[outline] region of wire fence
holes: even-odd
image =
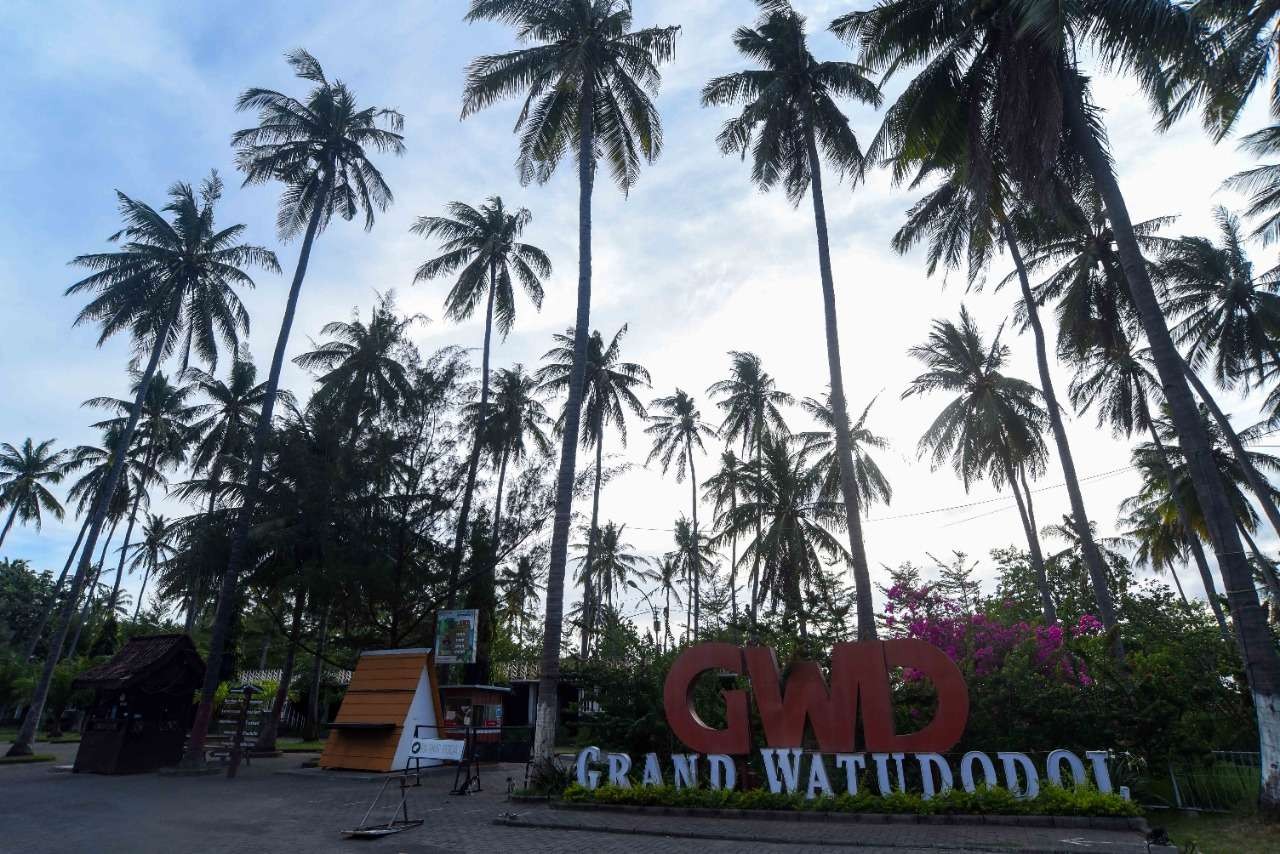
[[[1259,752],[1237,751],[1213,751],[1208,760],[1169,764],[1167,782],[1153,777],[1151,791],[1146,794],[1158,802],[1151,805],[1187,810],[1214,812],[1231,812],[1245,805],[1255,803],[1259,795],[1261,772],[1261,761]]]

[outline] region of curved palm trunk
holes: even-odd
[[[1042,552],[1031,516],[1019,486],[1017,476],[1011,462],[1006,454],[1001,460],[1010,489],[1013,493],[1027,541],[1031,564],[1037,588],[1040,594],[1046,624],[1052,625],[1057,623],[1056,608],[1050,590]]]
[[[86,517],[71,551],[57,580],[51,592],[48,604],[44,611],[40,621],[29,640],[22,659],[24,663],[30,661],[47,624],[57,607],[58,597],[75,557],[78,553],[90,520]]]
[[[482,447],[482,439],[487,414],[489,390],[489,369],[492,325],[496,286],[496,275],[494,266],[491,261],[489,290],[486,308],[485,330],[483,340],[480,406],[471,453],[469,457],[462,503],[456,527],[453,553],[448,580],[448,591],[445,608],[453,608],[456,602],[457,584],[463,560],[466,542],[467,528]]]
[[[86,589],[85,600],[81,609],[75,632],[64,651],[64,659],[70,659],[75,657],[80,639],[93,610],[93,595],[99,584],[109,544],[113,538],[118,522],[114,522],[102,549],[92,581]]]
[[[598,515],[602,476],[603,416],[604,410],[602,406],[597,414],[595,429],[596,441],[596,453],[592,511],[587,550],[584,563],[583,582],[583,622],[581,634],[581,656],[585,660],[589,653],[590,637],[595,625],[594,584],[593,561],[598,532]]]
[[[537,761],[549,761],[553,753],[558,715],[559,662],[563,613],[564,580],[572,505],[579,423],[585,381],[592,281],[591,224],[591,202],[594,178],[593,81],[588,76],[583,82],[579,110],[579,275],[574,342],[574,356],[565,411],[561,456],[557,478],[554,517],[547,586],[547,598],[533,756]]]
[[[133,617],[134,621],[137,621],[144,598],[145,591],[151,570],[151,566],[149,564],[144,571],[144,575],[140,587]]]
[[[1168,569],[1172,577],[1180,599],[1185,609],[1191,611],[1191,605],[1180,582],[1180,579],[1174,566],[1170,563]]]
[[[286,349],[310,255],[333,182],[333,169],[331,165],[327,170],[308,222],[287,300],[257,423],[255,429],[242,506],[233,530],[227,567],[220,579],[213,627],[206,664],[206,672],[200,700],[183,761],[185,765],[202,765],[204,761],[204,746],[213,711],[213,705],[222,666],[222,659],[233,621],[238,580],[243,571],[253,510],[256,502]]]
[[[113,450],[112,461],[107,477],[92,506],[87,537],[71,587],[71,592],[60,610],[58,623],[37,685],[17,736],[6,755],[11,756],[31,755],[36,730],[45,705],[56,665],[60,658],[78,600],[89,572],[91,556],[101,531],[111,499],[119,483],[128,449],[132,443],[146,395],[164,350],[164,346],[176,322],[183,301],[175,299],[171,312],[160,328],[132,406],[126,427]]]
[[[1186,506],[1174,481],[1174,472],[1170,464],[1167,451],[1148,413],[1146,415],[1151,436],[1162,466],[1163,472],[1178,516],[1179,522],[1200,574],[1207,598],[1224,640],[1231,636],[1223,610],[1219,601],[1213,578],[1197,532],[1191,522]],[[1179,594],[1183,593],[1179,582]]]
[[[16,498],[2,531],[0,531],[0,546],[2,546],[4,541],[12,526],[15,519],[18,508],[18,502]]]
[[[1214,461],[1209,437],[1201,422],[1187,382],[1180,356],[1174,345],[1154,291],[1113,166],[1086,117],[1078,75],[1074,68],[1062,67],[1065,117],[1082,149],[1086,164],[1101,194],[1114,233],[1129,290],[1139,313],[1189,467],[1223,578],[1258,719],[1261,760],[1260,803],[1268,810],[1280,809],[1280,659],[1235,528],[1232,510]]]
[[[1273,491],[1267,479],[1257,471],[1249,459],[1245,448],[1229,419],[1220,407],[1212,394],[1192,368],[1183,361],[1185,373],[1196,393],[1205,404],[1217,423],[1243,472],[1250,488],[1276,534],[1280,535],[1280,514],[1272,498]]]
[[[835,423],[836,447],[842,494],[845,504],[850,543],[857,609],[858,641],[874,640],[877,636],[868,564],[861,524],[861,514],[852,456],[852,443],[842,376],[835,295],[822,186],[821,167],[814,131],[810,127],[805,131],[812,182],[811,193],[813,201],[823,299],[828,362],[830,375],[832,412]]]
[[[1002,219],[1000,225],[1016,268],[1025,306],[1034,335],[1037,365],[1043,393],[1075,523],[1076,532],[1081,542],[1085,566],[1088,572],[1101,619],[1106,629],[1113,634],[1115,641],[1113,649],[1123,658],[1123,647],[1116,632],[1117,620],[1113,598],[1109,589],[1107,568],[1094,538],[1080,488],[1077,473],[1051,376],[1045,335],[1020,249],[1008,223]]]

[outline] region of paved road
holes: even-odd
[[[856,826],[585,814],[505,802],[505,777],[523,770],[513,766],[484,771],[485,793],[467,797],[449,796],[452,774],[425,778],[423,788],[411,792],[410,816],[427,820],[423,827],[370,843],[342,839],[339,831],[358,823],[381,784],[366,777],[322,772],[296,773],[300,756],[256,761],[232,782],[221,776],[177,778],[153,774],[107,777],[56,772],[50,765],[0,767],[0,852],[138,854],[181,852],[348,852],[367,849],[375,854],[495,854],[499,852],[666,852],[792,854],[843,850],[900,854],[946,851],[1105,851],[1111,854],[1144,853],[1138,835],[1034,828],[982,828],[897,825]],[[39,746],[69,763],[76,745]],[[681,838],[658,835],[666,832],[730,835],[735,839]],[[519,821],[539,827],[495,825],[501,813],[518,813]]]

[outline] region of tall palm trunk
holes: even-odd
[[[1163,474],[1168,485],[1181,527],[1200,574],[1207,599],[1224,639],[1230,638],[1230,631],[1218,597],[1215,584],[1197,532],[1191,522],[1188,511],[1175,482],[1174,473],[1165,447],[1148,412],[1146,418],[1148,422],[1152,439],[1162,466]],[[1180,595],[1182,590],[1179,583]]]
[[[448,580],[448,590],[445,608],[454,608],[459,576],[463,561],[469,517],[482,449],[482,443],[488,408],[489,386],[489,369],[493,315],[496,287],[496,273],[494,265],[491,261],[489,271],[489,283],[485,319],[485,329],[483,341],[480,406],[471,453],[469,457],[462,502],[456,526],[454,547]]]
[[[279,725],[288,696],[289,686],[291,682],[301,630],[306,598],[305,594],[301,588],[296,594],[286,654],[270,713],[263,725],[255,746],[255,751],[264,752],[275,752]]]
[[[9,513],[5,524],[2,531],[0,531],[0,545],[1,547],[10,530],[15,519],[18,508],[18,502],[15,498],[12,508]]]
[[[495,502],[491,539],[493,543],[495,561],[498,553],[502,508],[502,500],[509,452],[509,448],[504,446],[500,457]]]
[[[592,512],[589,530],[588,544],[583,568],[583,622],[581,634],[581,655],[584,660],[588,656],[591,633],[594,629],[595,617],[593,560],[598,534],[598,515],[602,476],[603,416],[604,410],[602,405],[596,415],[595,433],[596,437],[596,452]]]
[[[753,555],[753,561],[750,581],[751,585],[751,638],[753,643],[757,641],[758,631],[759,573],[760,555],[758,546]],[[762,413],[757,413],[753,451],[757,476],[761,469],[760,433],[761,429]],[[758,511],[755,520],[755,542],[759,544],[762,540],[762,520],[763,510],[760,506],[760,496],[756,495]]]
[[[1223,434],[1246,479],[1250,488],[1275,532],[1280,536],[1280,514],[1273,499],[1273,489],[1267,479],[1259,473],[1248,457],[1246,449],[1227,416],[1220,407],[1215,398],[1196,373],[1184,360],[1185,373],[1196,393],[1206,405]]]
[[[559,661],[563,612],[564,580],[572,505],[580,413],[585,381],[592,281],[591,224],[591,203],[594,179],[593,80],[588,77],[583,80],[579,109],[579,275],[574,342],[574,355],[565,410],[564,432],[556,488],[555,508],[547,586],[547,599],[533,757],[540,761],[549,761],[553,754],[558,714]]]
[[[690,558],[690,565],[693,576],[693,639],[697,639],[700,628],[700,581],[701,571],[697,508],[698,508],[697,479],[691,440],[686,439],[686,451],[690,473],[691,495],[692,547]]]
[[[132,443],[146,395],[182,305],[182,299],[174,298],[172,308],[160,328],[132,406],[126,427],[113,450],[111,467],[101,489],[95,497],[89,516],[90,521],[87,537],[71,587],[71,593],[59,611],[59,619],[44,666],[17,736],[6,756],[32,755],[35,733],[46,702],[57,662],[60,658],[78,600],[89,571],[91,556],[106,518],[108,508],[120,479],[128,449]]]
[[[54,586],[51,591],[48,604],[44,610],[40,621],[29,640],[22,659],[23,663],[30,661],[47,624],[57,607],[58,595],[61,591],[67,575],[79,549],[89,524],[89,520],[87,516],[82,525],[74,545]]]
[[[213,712],[214,699],[218,685],[223,655],[233,620],[238,580],[243,570],[252,515],[256,500],[288,341],[312,248],[332,188],[334,168],[332,162],[326,169],[321,188],[317,195],[304,237],[291,285],[254,434],[242,505],[233,530],[227,568],[221,575],[202,691],[183,762],[187,765],[201,765],[204,761],[204,745]]]
[[[1001,460],[1009,487],[1013,493],[1027,541],[1033,575],[1042,603],[1042,610],[1047,625],[1057,624],[1057,615],[1048,580],[1042,551],[1029,509],[1020,489],[1017,476],[1007,452]]]
[[[1115,631],[1118,622],[1113,599],[1109,589],[1106,565],[1095,541],[1079,484],[1077,473],[1051,376],[1045,335],[1020,248],[1008,223],[1002,218],[999,224],[1015,265],[1029,322],[1033,330],[1038,370],[1051,428],[1063,472],[1076,529],[1082,547],[1084,562],[1088,572],[1101,619],[1106,629],[1114,634],[1116,640],[1115,651],[1123,656],[1123,648]]]
[[[831,404],[836,436],[836,447],[842,495],[844,499],[850,542],[857,609],[858,641],[874,640],[877,635],[868,564],[861,524],[861,514],[853,464],[851,435],[843,384],[835,294],[822,185],[821,168],[814,130],[811,125],[805,130],[812,184],[811,189],[818,243],[818,251],[824,310],[826,339],[831,389]]]
[[[1258,719],[1261,761],[1260,803],[1269,810],[1280,809],[1280,659],[1235,528],[1233,512],[1213,458],[1211,444],[1186,381],[1182,360],[1173,342],[1153,288],[1126,205],[1110,161],[1085,112],[1080,81],[1075,67],[1062,67],[1065,116],[1100,193],[1111,224],[1130,293],[1139,314],[1187,461],[1225,586]]]

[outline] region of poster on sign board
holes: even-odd
[[[476,660],[476,644],[478,611],[474,609],[444,610],[439,612],[437,626],[437,644],[435,658],[436,664],[474,664]]]

